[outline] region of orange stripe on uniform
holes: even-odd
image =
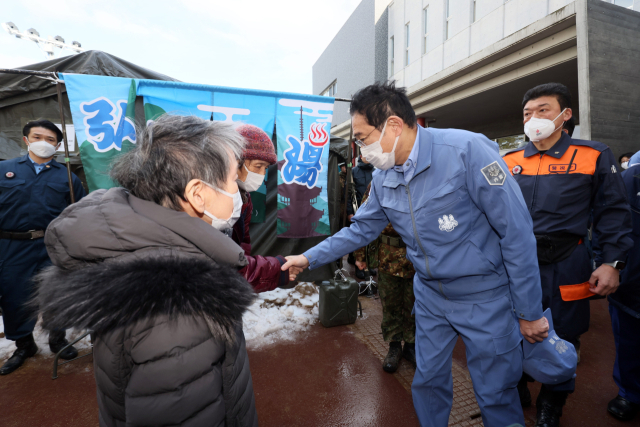
[[[589,282],[585,282],[580,284],[559,286],[561,295],[563,301],[575,301],[585,299],[597,295],[591,291]]]
[[[514,166],[522,166],[521,175],[547,175],[566,174],[569,164],[571,164],[571,170],[568,174],[580,174],[593,175],[595,172],[596,164],[601,152],[591,147],[585,146],[570,145],[562,157],[558,159],[545,154],[542,158],[537,154],[529,157],[524,157],[524,149],[504,156],[504,160],[507,164],[512,175]],[[576,155],[571,163],[574,151]]]

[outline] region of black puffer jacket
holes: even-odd
[[[253,390],[242,326],[242,315],[253,299],[253,289],[235,270],[245,264],[244,251],[230,239],[201,220],[128,195],[122,188],[97,191],[67,209],[47,229],[45,242],[54,265],[38,277],[38,301],[50,327],[75,327],[95,330],[94,361],[101,426],[258,426]]]

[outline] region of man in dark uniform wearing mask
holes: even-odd
[[[523,100],[524,131],[531,141],[526,146],[505,154],[504,160],[520,187],[533,221],[533,229],[536,239],[542,290],[542,309],[551,308],[555,329],[559,337],[579,348],[579,336],[588,330],[590,317],[589,298],[597,294],[605,296],[615,292],[619,285],[619,273],[633,244],[629,235],[632,231],[631,216],[624,185],[611,150],[604,143],[575,139],[563,131],[563,125],[572,118],[571,93],[563,84],[549,83],[535,87],[526,93]],[[537,427],[557,427],[568,395],[574,391],[575,379],[559,384],[543,384],[537,402]],[[592,271],[591,258],[584,241],[592,217],[595,236],[602,250],[602,258],[596,270]],[[527,406],[532,402],[525,380],[518,385],[522,406]]]
[[[16,342],[17,349],[9,359],[0,369],[0,375],[9,374],[21,366],[26,359],[35,355],[38,349],[33,337],[33,331],[36,323],[35,310],[26,304],[32,299],[35,287],[32,281],[33,274],[51,264],[43,239],[47,227],[71,202],[67,169],[53,159],[63,137],[62,132],[49,120],[30,121],[23,129],[24,141],[30,152],[25,156],[0,162],[0,305],[2,309],[5,338]],[[49,345],[52,352],[57,353],[68,344],[64,329],[49,332]],[[72,174],[74,195],[76,202],[86,195],[78,177]],[[60,354],[63,359],[77,358],[77,349],[70,347]]]

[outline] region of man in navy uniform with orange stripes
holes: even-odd
[[[616,165],[616,160],[608,146],[599,142],[574,139],[563,131],[563,124],[572,117],[570,92],[563,84],[549,83],[535,87],[526,93],[523,100],[524,131],[530,140],[527,145],[504,156],[505,161],[520,187],[533,221],[536,238],[543,298],[543,309],[551,308],[555,329],[560,337],[574,344],[578,348],[580,335],[588,331],[590,315],[589,299],[596,295],[606,296],[616,291],[619,284],[619,272],[633,243],[629,235],[632,229],[630,211],[623,182]],[[537,426],[545,427],[558,426],[566,398],[575,389],[575,379],[561,384],[542,386],[537,402]],[[582,239],[588,234],[591,213],[593,217],[594,232],[602,252],[603,262],[593,271],[590,255]],[[524,380],[518,385],[523,406],[531,405],[531,397]]]

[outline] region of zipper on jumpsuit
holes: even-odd
[[[533,213],[535,203],[537,194],[537,186],[540,168],[542,158],[544,154],[540,156],[539,157],[539,162],[535,179],[534,180],[534,186],[533,190],[532,197],[530,212]]]
[[[430,270],[428,258],[426,252],[423,247],[417,231],[411,195],[409,187],[410,182],[408,182],[405,187],[405,191],[408,196],[409,203],[412,222],[414,233],[417,242],[422,252],[425,259],[425,263],[427,271],[430,277],[433,278]],[[448,300],[448,299],[443,290],[442,283],[438,281],[439,288],[441,293],[444,298]]]

